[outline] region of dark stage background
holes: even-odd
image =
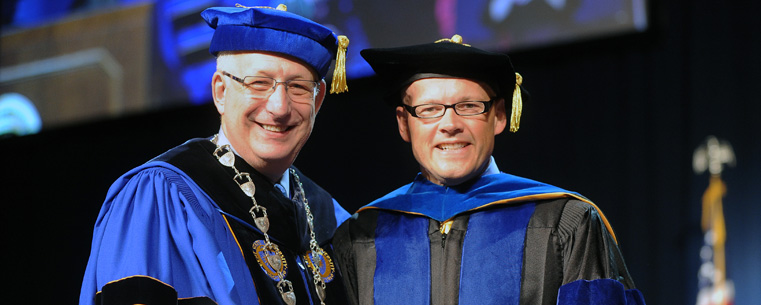
[[[651,1],[649,30],[644,33],[510,52],[514,63],[533,99],[525,105],[520,132],[498,136],[495,158],[502,171],[539,180],[580,192],[599,204],[615,228],[630,271],[649,304],[695,304],[702,233],[700,229],[700,198],[708,183],[708,175],[692,173],[692,153],[710,134],[732,143],[738,166],[726,169],[722,176],[729,189],[724,204],[728,235],[727,244],[728,277],[736,284],[735,304],[761,304],[761,135],[761,57],[761,1]],[[0,140],[1,162],[3,262],[7,277],[3,298],[22,304],[75,304],[89,251],[92,228],[108,187],[119,175],[189,138],[210,136],[218,130],[218,115],[211,104],[159,110],[46,130],[38,134]],[[295,164],[329,191],[350,211],[411,180],[418,171],[408,145],[399,138],[392,110],[380,103],[377,79],[352,79],[349,93],[329,96],[318,117],[314,133]]]

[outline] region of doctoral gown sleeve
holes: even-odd
[[[246,264],[222,217],[216,211],[208,196],[187,177],[173,170],[161,167],[153,167],[129,173],[116,182],[110,190],[96,222],[91,251],[81,291],[80,304],[92,304],[95,295],[109,282],[140,275],[154,278],[175,288],[179,298],[208,297],[220,304],[241,304],[245,299],[257,302],[251,276],[234,269],[245,269]]]
[[[562,251],[563,263],[563,284],[558,292],[558,304],[645,304],[640,292],[635,287],[624,262],[623,257],[612,234],[606,227],[598,210],[589,204],[575,200],[571,200],[564,207],[557,231]]]

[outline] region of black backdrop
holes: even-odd
[[[700,230],[700,197],[707,184],[707,174],[695,175],[691,168],[693,150],[710,134],[732,142],[739,164],[722,174],[729,188],[725,203],[728,230],[727,253],[728,274],[737,286],[736,304],[760,304],[761,258],[761,124],[756,118],[761,114],[761,17],[761,1],[651,1],[651,29],[646,33],[510,53],[517,71],[522,74],[533,99],[526,105],[519,133],[498,135],[495,157],[502,171],[539,180],[580,192],[598,203],[614,226],[631,272],[649,304],[694,304],[697,284],[698,253],[702,238]],[[120,174],[191,137],[210,136],[218,129],[218,116],[211,105],[166,110],[50,130],[37,135],[0,140],[2,179],[3,263],[8,271],[4,295],[22,303],[75,303],[89,250],[92,227],[108,187]],[[398,136],[392,110],[380,103],[377,79],[351,80],[349,94],[330,96],[319,113],[314,133],[295,164],[329,190],[350,211],[409,181],[418,170],[407,145]]]

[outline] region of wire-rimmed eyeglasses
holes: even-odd
[[[271,77],[259,76],[246,76],[242,78],[233,75],[225,71],[221,71],[222,74],[242,84],[248,90],[250,94],[256,98],[267,98],[275,91],[275,87],[279,84],[284,84],[286,92],[292,101],[303,103],[309,103],[313,102],[315,96],[318,91],[318,82],[309,80],[294,79],[283,81],[278,81]]]

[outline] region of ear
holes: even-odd
[[[410,142],[410,135],[409,131],[408,118],[406,110],[401,106],[397,106],[396,111],[396,116],[400,135],[405,142]]]
[[[506,113],[505,100],[504,98],[500,98],[497,102],[495,102],[493,106],[494,108],[494,113],[495,117],[494,124],[494,134],[495,136],[503,132],[507,125],[507,117]]]
[[[226,83],[223,78],[223,75],[218,71],[213,74],[211,83],[212,89],[212,94],[214,102],[219,114],[222,115],[224,114],[224,110],[226,93]]]
[[[327,92],[326,91],[326,83],[324,79],[319,82],[318,92],[316,96],[315,97],[315,114],[318,112],[323,102]]]

